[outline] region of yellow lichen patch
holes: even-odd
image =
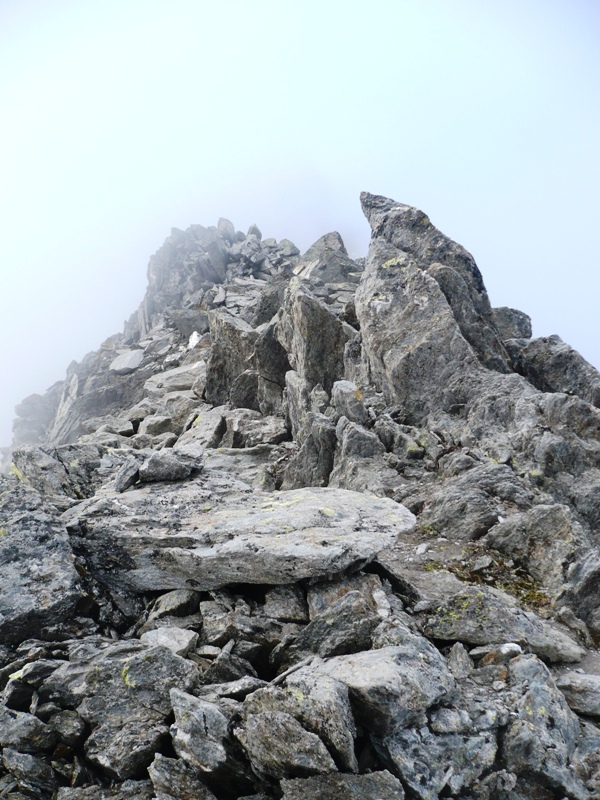
[[[10,466],[11,471],[17,478],[21,483],[24,479],[24,477],[22,473],[17,466],[13,463],[11,463],[11,468]]]
[[[322,515],[332,518],[336,516],[336,511],[332,509],[328,508],[323,508],[320,511]]]
[[[130,688],[134,688],[136,685],[135,681],[129,676],[129,666],[125,665],[121,672],[121,676],[125,684]]]

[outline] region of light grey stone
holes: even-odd
[[[111,363],[109,369],[119,375],[126,375],[133,372],[141,366],[144,358],[144,351],[140,349],[130,350],[120,354]]]

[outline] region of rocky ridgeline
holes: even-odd
[[[147,296],[124,330],[68,370],[66,380],[18,406],[11,475],[3,478],[0,500],[0,689],[1,796],[10,800],[57,797],[61,800],[246,799],[340,800],[455,797],[464,800],[582,800],[600,797],[600,597],[600,375],[558,337],[532,339],[529,317],[510,308],[492,309],[479,271],[471,255],[432,226],[422,211],[365,193],[361,201],[373,233],[367,261],[350,259],[338,234],[325,235],[302,256],[290,241],[263,240],[255,225],[244,236],[228,222],[174,231],[150,262]]]

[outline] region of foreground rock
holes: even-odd
[[[182,507],[178,490],[164,487],[160,493],[166,513],[156,517],[156,492],[143,489],[86,503],[68,513],[68,525],[79,553],[89,562],[97,578],[110,586],[120,586],[141,592],[193,587],[198,590],[216,589],[232,583],[285,584],[308,578],[331,576],[367,563],[414,525],[414,515],[391,500],[370,498],[341,489],[303,489],[247,498],[242,503],[215,510],[206,501],[206,494],[201,482]],[[135,518],[135,532],[130,526]]]

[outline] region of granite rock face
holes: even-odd
[[[214,226],[174,230],[149,263],[147,295],[124,329],[68,370],[66,380],[18,405],[10,472],[0,477],[0,794],[9,800],[188,800],[335,800],[360,799],[593,800],[600,788],[600,655],[600,375],[557,336],[533,340],[530,318],[514,308],[492,308],[473,256],[434,227],[423,211],[365,192],[360,199],[372,233],[367,259],[350,257],[339,234],[327,233],[303,254],[290,241],[265,238],[255,224],[244,234],[223,218]]]

